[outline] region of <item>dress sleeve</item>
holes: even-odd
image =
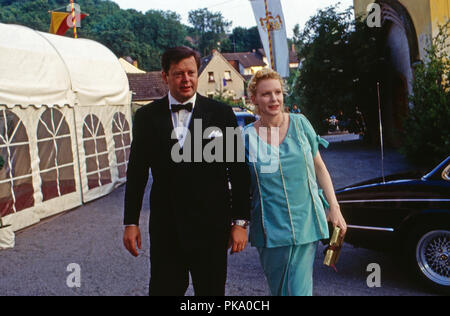
[[[319,148],[319,144],[326,148],[328,147],[329,143],[329,142],[324,139],[317,134],[309,121],[305,116],[301,114],[300,116],[300,120],[311,147],[312,155],[314,157],[315,157]]]

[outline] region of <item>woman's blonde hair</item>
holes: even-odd
[[[284,81],[280,75],[275,71],[271,69],[267,68],[268,69],[263,69],[256,72],[251,79],[248,85],[247,91],[249,97],[256,96],[257,91],[257,87],[260,82],[264,80],[273,79],[277,80],[280,82],[283,93],[286,93],[286,89]],[[254,103],[256,115],[257,114],[259,114],[259,110],[257,105],[255,104]]]

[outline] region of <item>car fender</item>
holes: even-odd
[[[436,225],[445,224],[450,228],[450,209],[427,209],[411,214],[404,219],[400,225],[398,231],[397,231],[400,241],[403,241],[408,235],[411,230],[416,226],[423,225],[423,226],[435,223]]]

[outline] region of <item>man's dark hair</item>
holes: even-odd
[[[167,74],[172,64],[176,64],[182,60],[187,58],[194,57],[197,65],[197,70],[200,68],[201,60],[200,54],[196,51],[188,47],[184,46],[180,46],[178,47],[170,48],[165,51],[162,56],[161,60],[162,70]]]

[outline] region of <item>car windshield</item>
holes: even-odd
[[[251,115],[252,114],[245,115],[239,114],[241,115],[236,115],[237,121],[239,126],[243,127],[255,121],[256,120],[255,116]]]

